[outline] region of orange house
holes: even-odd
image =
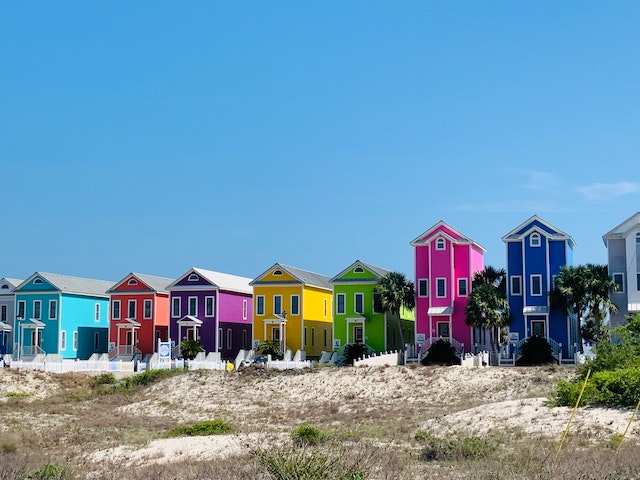
[[[168,341],[169,313],[169,293],[166,288],[174,281],[172,279],[135,273],[131,273],[106,292],[110,295],[109,348],[109,354],[111,358],[122,358],[148,355],[156,352],[158,340]]]

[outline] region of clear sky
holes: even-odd
[[[25,278],[37,270],[117,281],[131,271],[173,278],[195,266],[254,278],[276,262],[333,276],[357,259],[414,277],[411,240],[441,219],[487,248],[484,264],[505,267],[505,248],[500,238],[535,213],[575,238],[575,263],[607,263],[602,235],[640,209],[640,3],[636,0],[567,2],[354,0],[292,1],[81,1],[2,2],[0,6],[0,154],[2,239],[0,245],[0,276]]]

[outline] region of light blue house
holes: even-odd
[[[575,243],[570,236],[537,216],[533,216],[503,237],[507,250],[508,301],[512,318],[509,329],[510,341],[517,351],[524,341],[533,336],[539,336],[547,339],[556,358],[573,358],[576,349],[580,349],[581,345],[577,320],[574,316],[563,314],[560,310],[550,308],[549,293],[553,287],[554,276],[558,274],[562,266],[573,264],[573,250]]]
[[[15,297],[14,290],[23,280],[7,278],[2,278],[0,281],[0,356],[12,353],[13,347],[12,336],[15,320]]]
[[[14,347],[13,352],[14,358],[29,359],[39,354],[60,354],[62,358],[87,359],[94,353],[106,353],[108,345],[109,305],[109,296],[105,293],[115,282],[36,272],[15,288],[15,324],[13,330]]]

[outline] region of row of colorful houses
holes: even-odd
[[[332,277],[277,263],[253,279],[194,267],[175,279],[132,273],[115,282],[36,272],[25,280],[6,278],[0,279],[0,352],[26,359],[43,354],[57,354],[64,358],[86,359],[93,354],[109,352],[112,359],[148,355],[156,352],[159,342],[173,341],[176,346],[184,339],[198,339],[206,352],[219,352],[223,358],[233,358],[240,349],[249,349],[264,341],[277,342],[283,349],[302,350],[310,357],[354,343],[365,343],[377,352],[400,349],[408,344],[423,352],[439,339],[447,339],[460,354],[489,349],[488,332],[481,328],[473,328],[466,324],[465,311],[475,273],[483,270],[485,248],[441,220],[411,241],[414,251],[416,310],[400,312],[401,319],[375,309],[374,288],[388,270],[357,260]],[[570,359],[581,346],[576,318],[550,308],[548,294],[561,267],[573,264],[573,237],[535,215],[501,237],[506,246],[508,299],[512,319],[508,338],[514,346],[535,335],[547,338],[558,356]],[[609,273],[618,287],[611,297],[620,311],[611,318],[613,324],[622,323],[628,313],[640,311],[640,211],[602,236],[608,251]]]

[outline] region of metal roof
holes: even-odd
[[[241,293],[252,294],[253,291],[250,285],[251,279],[247,277],[243,277],[194,267],[192,270],[206,279],[221,290],[232,291]]]
[[[18,286],[16,290],[18,290],[34,278],[38,276],[45,280],[52,285],[58,290],[63,293],[68,293],[93,296],[107,296],[107,290],[113,285],[113,281],[108,281],[84,278],[50,273],[36,272]]]

